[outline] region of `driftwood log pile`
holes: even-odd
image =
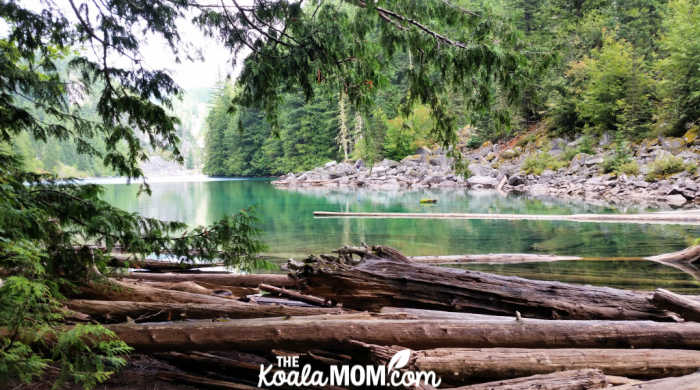
[[[274,366],[273,372],[286,369],[276,366],[279,357],[297,356],[301,365],[327,373],[335,366],[390,366],[398,352],[410,350],[410,357],[399,370],[434,372],[441,381],[439,388],[468,390],[503,389],[700,389],[700,300],[666,291],[644,292],[534,280],[438,266],[407,257],[390,247],[344,247],[333,253],[287,263],[288,275],[238,275],[223,273],[117,273],[76,293],[66,304],[75,318],[102,323],[135,349],[132,365],[106,384],[106,388],[158,382],[158,389],[202,388],[257,389],[261,367]],[[664,261],[697,262],[700,252],[697,247],[664,256]],[[352,388],[358,386],[314,386],[297,388]],[[528,260],[528,255],[508,255],[507,259]]]

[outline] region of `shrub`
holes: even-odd
[[[524,162],[522,169],[525,173],[539,175],[546,169],[557,170],[568,165],[568,163],[558,159],[543,151],[542,153],[534,154],[527,157]]]
[[[624,40],[615,40],[611,34],[605,34],[603,48],[594,51],[592,56],[583,61],[586,78],[581,95],[581,99],[576,102],[576,110],[580,116],[598,132],[611,131],[624,133],[628,137],[642,137],[647,135],[652,118],[652,112],[653,80],[645,69],[643,60],[634,54],[634,48]]]
[[[618,141],[616,142],[615,153],[610,157],[604,160],[600,167],[603,173],[614,173],[616,176],[623,173],[628,174],[638,174],[639,170],[638,164],[632,160],[628,147],[628,143],[622,140],[620,136],[618,136]]]
[[[649,165],[650,170],[646,177],[647,181],[653,181],[686,170],[686,165],[680,157],[677,157],[670,154],[666,154],[659,157]]]

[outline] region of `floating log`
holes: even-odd
[[[477,220],[524,220],[547,221],[587,222],[602,223],[622,223],[645,224],[669,224],[700,225],[700,210],[688,210],[681,212],[665,212],[630,214],[576,214],[568,215],[508,214],[472,213],[420,213],[380,212],[344,212],[314,211],[313,216],[318,217],[388,218],[417,219],[454,219]]]
[[[231,318],[235,319],[248,318],[299,316],[348,313],[339,308],[300,307],[276,305],[263,305],[247,303],[234,300],[228,300],[223,303],[174,303],[152,302],[114,301],[90,300],[69,300],[66,305],[74,311],[86,314],[102,322],[123,322],[130,318],[137,322],[142,321],[162,321],[192,319],[202,319]]]
[[[462,264],[466,263],[477,264],[513,264],[537,262],[552,262],[561,261],[584,260],[584,258],[576,256],[563,256],[551,255],[529,254],[476,254],[472,255],[457,255],[435,256],[416,256],[408,257],[412,262],[427,264]]]
[[[700,322],[700,302],[690,299],[663,289],[657,289],[654,293],[652,300],[654,304],[655,304],[661,308],[675,312],[687,321],[693,321]]]
[[[306,351],[310,347],[335,351],[352,348],[351,340],[380,345],[400,345],[411,349],[457,348],[650,348],[700,349],[700,323],[667,323],[648,321],[556,321],[522,319],[510,321],[413,320],[395,319],[355,319],[331,316],[324,320],[314,317],[247,319],[220,322],[204,321],[105,325],[124,341],[138,351],[154,352],[173,351],[214,351],[218,350],[263,351],[278,349]]]
[[[638,378],[657,378],[690,374],[700,369],[700,351],[671,349],[531,349],[509,348],[442,348],[426,350],[412,351],[410,362],[406,368],[415,371],[433,371],[446,383],[477,383],[484,380],[507,379],[555,372],[564,370],[597,369],[608,375],[624,376]],[[370,352],[373,362],[379,364],[387,364],[394,354],[406,348],[364,344],[362,346]]]
[[[298,292],[284,289],[269,285],[265,284],[260,284],[258,287],[260,290],[272,293],[295,300],[308,303],[313,305],[320,306],[328,306],[327,302],[323,299],[318,297],[302,294]]]
[[[219,286],[232,286],[256,288],[261,284],[266,284],[278,287],[293,287],[297,284],[293,279],[283,274],[242,274],[220,273],[191,273],[185,274],[132,272],[127,274],[115,276],[121,278],[142,280],[144,281],[173,282],[192,281],[199,284],[206,283]]]
[[[634,384],[629,384],[608,388],[611,390],[696,390],[700,389],[700,372],[680,377],[673,377],[660,379]]]
[[[607,388],[606,376],[598,370],[588,369],[584,370],[564,371],[542,375],[538,375],[501,381],[497,381],[443,390],[551,390],[585,390]]]
[[[680,251],[648,257],[644,258],[647,260],[652,261],[678,269],[689,274],[699,281],[700,279],[700,245],[696,245]]]
[[[304,287],[303,292],[342,303],[344,307],[362,310],[378,311],[384,306],[410,307],[452,311],[462,311],[502,315],[514,315],[517,310],[525,317],[556,319],[658,320],[665,321],[674,320],[670,314],[649,302],[647,294],[605,287],[585,286],[556,282],[530,280],[511,276],[503,276],[481,272],[425,265],[413,263],[398,252],[390,248],[376,246],[361,252],[358,248],[340,249],[337,256],[324,255],[319,257],[311,256],[306,261],[306,266],[297,271],[296,276]],[[360,255],[360,260],[356,260],[352,255]]]

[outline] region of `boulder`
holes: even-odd
[[[662,138],[661,145],[664,150],[672,153],[676,153],[680,152],[683,147],[685,143],[683,139],[679,138],[670,137],[668,138]]]
[[[489,176],[493,177],[497,176],[498,172],[494,169],[489,166],[480,164],[470,164],[469,167],[470,172],[475,176]]]
[[[516,175],[518,174],[511,176],[508,180],[508,184],[511,186],[518,186],[522,184],[525,184],[525,179],[520,175]]]
[[[674,194],[666,197],[666,200],[669,205],[673,207],[680,207],[686,204],[687,203],[687,199],[682,195],[678,194]]]
[[[363,160],[362,159],[358,159],[354,164],[354,167],[358,170],[365,168],[365,164]]]
[[[421,146],[423,147],[419,147],[415,152],[415,155],[426,155],[426,156],[431,154],[431,150],[424,146]]]
[[[498,185],[498,181],[496,178],[488,176],[472,176],[467,179],[468,184],[473,186],[478,185],[489,188],[494,188]]]
[[[330,168],[336,165],[338,163],[335,161],[330,161],[326,163],[325,163],[323,167],[324,168]]]

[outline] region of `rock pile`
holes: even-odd
[[[377,189],[463,188],[484,189],[496,189],[500,191],[583,200],[591,202],[624,205],[632,204],[653,207],[697,207],[700,203],[700,173],[687,170],[667,176],[655,181],[646,181],[650,167],[657,159],[671,155],[682,160],[689,167],[696,166],[700,161],[700,145],[695,139],[687,140],[683,138],[662,138],[645,141],[638,145],[630,146],[629,153],[631,159],[639,168],[639,173],[634,175],[602,173],[601,165],[613,155],[611,136],[602,136],[595,148],[595,154],[578,153],[566,166],[555,170],[545,170],[539,175],[524,173],[523,168],[526,159],[544,150],[554,159],[583,142],[581,138],[570,141],[559,138],[551,140],[546,147],[534,144],[510,147],[488,143],[477,149],[463,153],[472,175],[465,179],[453,171],[453,161],[438,150],[433,152],[426,148],[419,149],[416,155],[407,157],[400,161],[384,160],[369,167],[361,160],[338,163],[333,161],[310,171],[282,176],[272,184],[283,187],[359,187]]]

